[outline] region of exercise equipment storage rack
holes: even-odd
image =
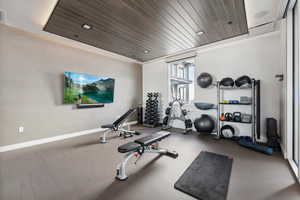
[[[256,139],[260,139],[260,82],[261,81],[252,79],[251,81],[251,85],[247,87],[222,87],[218,81],[217,84],[217,99],[218,103],[217,110],[217,138],[220,138],[221,132],[221,127],[226,123],[249,124],[251,127],[251,137],[253,142],[257,141],[256,140]],[[233,121],[220,120],[221,112],[224,108],[226,106],[250,106],[251,110],[251,122]],[[226,103],[222,102],[225,95],[223,90],[248,90],[250,91],[251,103]]]

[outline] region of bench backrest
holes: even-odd
[[[151,135],[140,138],[134,141],[134,142],[144,146],[147,146],[166,138],[167,137],[171,135],[171,133],[169,132],[163,131],[159,131],[159,132],[151,134]]]
[[[130,109],[124,114],[114,122],[113,123],[114,127],[118,127],[126,120],[128,120],[126,119],[130,117],[128,116],[131,116],[135,111],[136,113],[136,108],[131,108],[133,109]]]

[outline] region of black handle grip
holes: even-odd
[[[240,117],[242,115],[241,112],[234,112],[233,114],[234,118],[235,116],[239,116]]]

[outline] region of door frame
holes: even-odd
[[[287,135],[286,140],[286,157],[293,171],[299,182],[300,182],[300,169],[297,165],[293,159],[293,129],[294,125],[293,112],[294,112],[293,107],[293,95],[294,91],[293,84],[294,71],[293,70],[294,60],[294,56],[297,56],[300,58],[300,50],[297,55],[294,54],[294,35],[293,37],[294,32],[293,28],[294,20],[293,14],[294,14],[294,7],[297,6],[295,9],[299,9],[299,4],[300,3],[296,4],[296,0],[291,0],[287,11],[286,22],[286,67],[287,65],[286,72],[287,75],[286,78],[287,93],[286,98],[286,107],[287,111],[286,120],[287,124],[286,125],[286,131]],[[298,162],[300,159],[300,149],[298,146]],[[299,141],[298,140],[298,145],[300,145],[300,137],[298,137]],[[300,48],[299,37],[298,37],[298,45]],[[298,100],[299,98],[300,91],[298,91]],[[300,74],[298,74],[298,78],[300,78]],[[298,133],[299,135],[299,130],[296,130]],[[298,24],[299,22],[300,20],[298,20]],[[299,120],[299,115],[298,118]]]

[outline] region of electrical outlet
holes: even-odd
[[[5,11],[0,9],[0,24],[5,24],[6,20],[6,12]]]
[[[24,132],[24,128],[25,127],[21,126],[19,128],[19,133],[23,133]]]

